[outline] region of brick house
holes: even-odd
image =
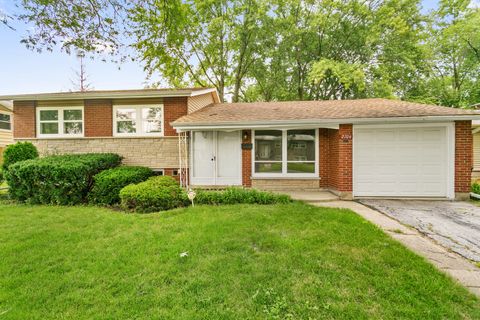
[[[183,184],[195,186],[215,186],[240,185],[265,189],[329,189],[345,198],[374,197],[396,197],[465,198],[469,193],[472,165],[472,144],[471,121],[480,117],[473,111],[384,99],[239,103],[220,103],[216,89],[197,88],[193,89],[166,89],[84,92],[3,96],[0,100],[12,100],[14,107],[14,140],[19,141],[32,141],[42,154],[101,152],[114,152],[124,156],[124,164],[147,166],[164,174],[178,176]]]

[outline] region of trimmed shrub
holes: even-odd
[[[121,205],[124,209],[142,213],[144,213],[167,210],[179,207],[184,206],[188,200],[185,191],[179,186],[178,182],[171,177],[167,176],[156,176],[138,184],[130,185],[123,188],[120,192]]]
[[[480,184],[477,182],[476,182],[472,184],[471,187],[471,192],[476,193],[474,194],[479,194],[480,196]]]
[[[247,189],[236,187],[231,187],[221,191],[203,190],[197,190],[194,202],[197,204],[220,205],[225,204],[275,204],[279,203],[284,204],[292,201],[290,197],[286,195],[271,193],[273,192],[260,191],[256,189]]]
[[[121,156],[114,154],[104,153],[106,154],[84,154],[52,156],[19,162],[11,165],[5,175],[7,181],[9,185],[9,193],[13,199],[30,203],[41,204],[49,204],[68,205],[77,204],[85,201],[87,195],[93,183],[93,176],[101,171],[118,166],[121,161]]]
[[[16,142],[18,143],[8,145],[4,151],[3,156],[3,162],[2,167],[4,171],[8,170],[9,166],[17,162],[38,158],[39,155],[36,147],[32,143],[28,142]]]
[[[94,176],[94,183],[92,188],[88,195],[88,202],[94,204],[112,205],[118,203],[120,200],[119,194],[121,189],[127,185],[139,183],[146,180],[153,175],[153,171],[150,169],[145,167],[125,166],[119,167],[103,171]]]

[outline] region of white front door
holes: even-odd
[[[385,126],[354,126],[353,139],[354,143],[353,160],[353,190],[354,196],[425,197],[453,197],[453,168],[451,156],[454,152],[452,144],[453,126],[436,124],[428,126],[395,125]]]
[[[214,170],[215,172],[214,159],[215,155],[214,140],[214,132],[208,131],[204,131],[200,132],[192,132],[192,142],[191,173],[191,184],[204,185],[214,185],[215,181]]]
[[[210,131],[203,131],[199,132],[192,132],[191,185],[241,185],[241,135],[240,131],[233,131],[229,132],[221,131],[216,132]]]

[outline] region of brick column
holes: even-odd
[[[350,197],[353,189],[352,182],[352,160],[353,132],[353,126],[350,124],[340,124],[338,134],[338,191],[345,193],[350,193]]]
[[[36,138],[36,119],[35,106],[36,106],[34,101],[14,101],[13,110],[13,133],[14,139],[19,138]]]
[[[455,121],[455,188],[456,198],[462,198],[470,192],[471,174],[473,163],[473,136],[471,132],[471,121]]]
[[[252,150],[250,149],[242,149],[242,185],[245,187],[251,187],[252,164]],[[250,130],[243,130],[242,133],[242,139],[242,143],[252,143],[252,131]],[[243,138],[246,134],[247,135],[247,139]]]
[[[163,104],[164,102],[164,136],[176,136],[177,134],[176,130],[170,125],[170,123],[187,114],[188,110],[188,102],[187,97],[173,97],[165,98]]]
[[[328,129],[320,128],[319,131],[319,176],[320,178],[319,185],[321,188],[325,188],[329,187],[329,169],[328,165],[329,155],[329,144]]]
[[[84,100],[84,123],[85,137],[109,137],[113,135],[113,119],[112,100]]]

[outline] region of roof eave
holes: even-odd
[[[308,126],[312,126],[316,127],[321,126],[331,126],[335,124],[374,124],[387,122],[390,123],[395,123],[430,122],[455,121],[480,119],[480,115],[450,115],[448,116],[429,116],[407,117],[392,117],[370,118],[356,118],[334,119],[315,119],[293,120],[243,121],[219,122],[212,124],[212,122],[194,123],[184,123],[172,122],[171,125],[178,131],[200,130],[219,129],[233,129],[256,128],[262,128],[266,127],[273,128]]]
[[[129,91],[119,92],[87,92],[77,93],[79,92],[72,93],[68,92],[62,93],[31,94],[11,95],[0,96],[0,100],[27,101],[37,100],[46,101],[71,100],[110,99],[121,99],[144,98],[154,98],[177,97],[183,97],[196,96],[208,93],[212,93],[218,100],[218,91],[214,88],[208,88],[203,90],[174,90],[166,92],[144,91],[146,92],[137,91],[127,92]]]

